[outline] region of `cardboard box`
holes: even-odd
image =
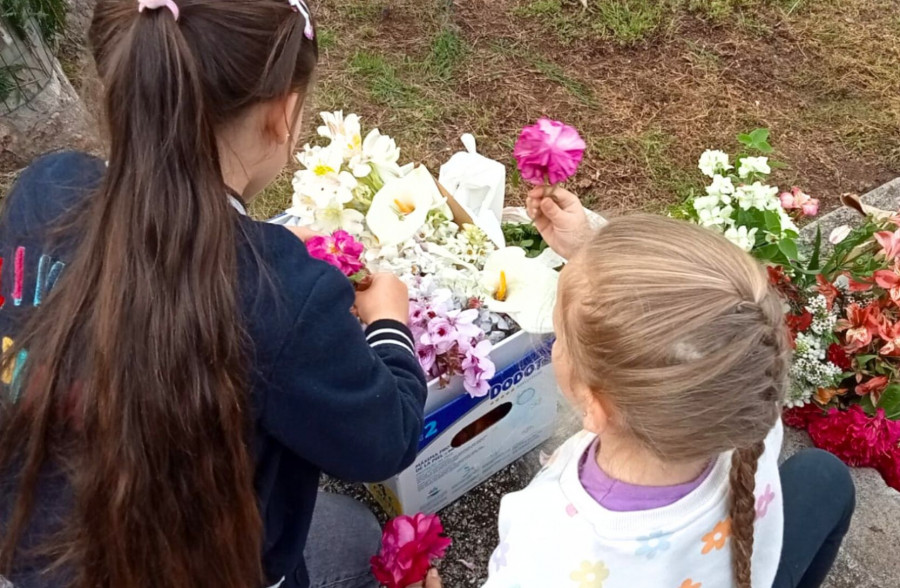
[[[464,391],[460,378],[455,378],[447,388],[440,389],[437,381],[430,383],[425,425],[416,461],[405,471],[383,483],[367,485],[374,498],[392,515],[437,512],[550,437],[554,431],[558,401],[557,387],[551,364],[552,336],[541,337],[521,332],[504,341],[495,348],[491,356],[498,368],[497,374],[490,382],[491,392],[483,398],[472,398]]]

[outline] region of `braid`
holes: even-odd
[[[751,566],[753,551],[755,517],[755,476],[759,458],[764,450],[764,443],[760,442],[748,448],[733,451],[730,478],[730,510],[732,537],[733,571],[737,588],[751,588]]]

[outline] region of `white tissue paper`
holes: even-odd
[[[501,226],[501,222],[506,186],[506,169],[504,165],[477,153],[475,139],[471,134],[464,134],[461,139],[466,151],[457,153],[440,169],[439,182],[465,210],[498,248],[505,248],[505,241]]]

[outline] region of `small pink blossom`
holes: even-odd
[[[791,192],[785,192],[780,195],[781,204],[784,209],[789,211],[794,210],[800,210],[803,215],[812,217],[817,215],[819,210],[819,201],[802,192],[799,187],[793,187]]]
[[[575,174],[586,150],[586,144],[575,129],[560,122],[541,117],[535,125],[524,128],[515,147],[514,155],[523,179],[537,186],[548,181],[551,185],[563,182]]]
[[[492,347],[490,340],[483,340],[466,350],[464,359],[461,365],[463,372],[465,389],[474,397],[486,396],[490,389],[489,380],[495,376],[496,367],[489,357]]]
[[[423,370],[428,374],[436,362],[436,353],[435,348],[429,345],[420,345],[422,344],[416,346],[416,353],[420,364]]]
[[[361,257],[365,247],[344,230],[337,230],[330,236],[315,236],[305,243],[310,256],[325,262],[337,268],[345,275],[349,277],[361,272],[364,267]]]
[[[457,337],[457,331],[446,317],[439,316],[429,321],[427,325],[427,330],[420,340],[421,344],[434,347],[437,353],[446,353],[456,343]]]
[[[419,513],[412,517],[404,515],[391,520],[384,528],[380,553],[371,559],[372,572],[376,579],[387,588],[406,588],[422,581],[436,561],[444,556],[452,541],[444,535],[444,529],[438,516]]]

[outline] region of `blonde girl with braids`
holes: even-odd
[[[491,560],[486,588],[759,588],[820,585],[829,570],[853,512],[853,487],[846,468],[830,455],[815,451],[798,454],[779,471],[778,459],[784,434],[779,415],[788,377],[790,350],[780,300],[768,285],[764,269],[748,255],[718,235],[697,226],[660,217],[634,216],[615,219],[592,235],[577,197],[560,189],[552,200],[539,187],[529,195],[528,210],[550,246],[570,260],[561,277],[554,317],[557,336],[552,358],[561,391],[583,418],[584,431],[565,442],[526,489],[503,498],[500,514],[500,543]],[[827,506],[807,498],[827,487]]]

